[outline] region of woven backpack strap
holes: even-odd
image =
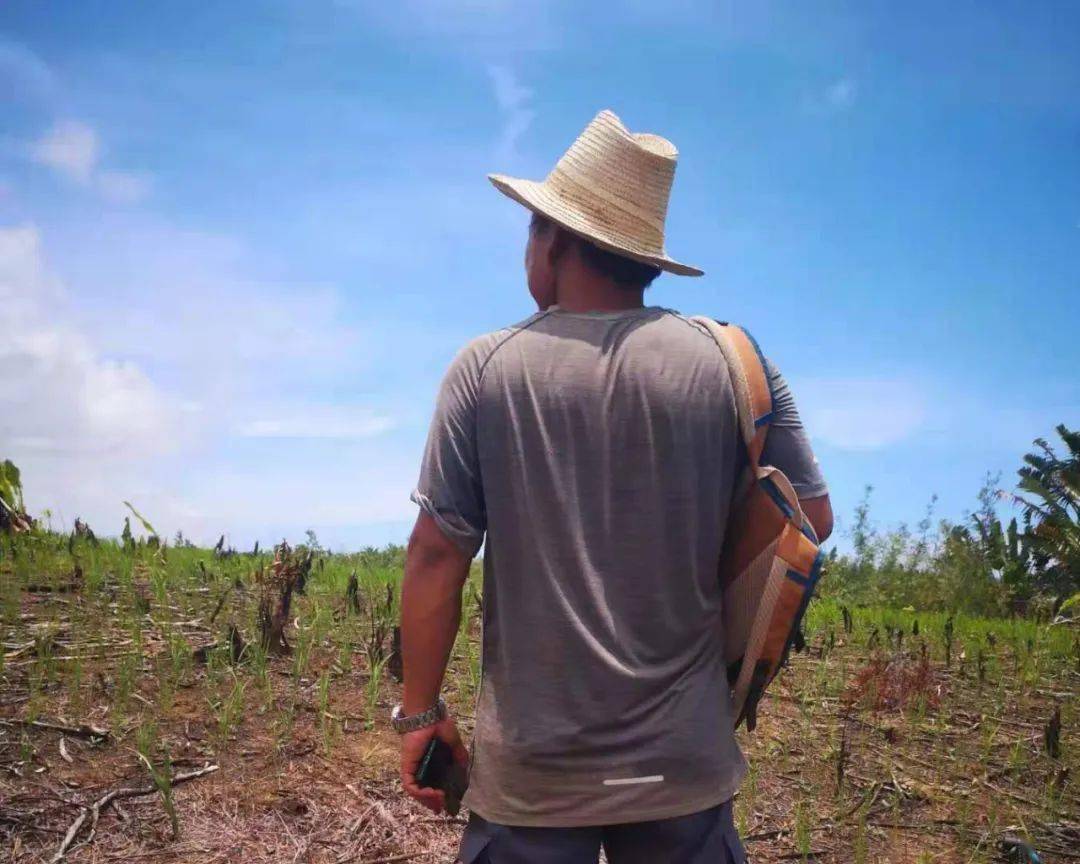
[[[729,369],[735,394],[740,430],[750,463],[756,473],[760,466],[760,461],[773,411],[773,399],[762,355],[756,343],[747,331],[738,326],[713,320],[704,316],[695,316],[691,320],[705,328],[720,347]]]

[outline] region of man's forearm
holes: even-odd
[[[459,628],[463,585],[468,573],[469,559],[456,548],[437,547],[417,535],[422,533],[419,527],[409,545],[402,591],[402,648],[404,675],[403,711],[408,715],[429,709],[438,697],[447,664]]]

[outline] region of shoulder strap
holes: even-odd
[[[729,368],[735,393],[740,429],[750,462],[756,470],[759,466],[769,425],[773,414],[773,399],[762,355],[752,336],[741,327],[702,316],[695,316],[691,320],[705,328],[714,339],[721,350]]]

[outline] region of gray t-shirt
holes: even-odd
[[[475,555],[485,538],[483,667],[467,805],[491,822],[512,825],[563,826],[611,824],[667,818],[707,809],[733,796],[746,767],[734,737],[729,692],[722,660],[717,563],[740,456],[733,389],[720,349],[704,329],[678,314],[659,308],[579,315],[554,308],[472,342],[456,357],[441,387],[414,499],[467,552]],[[774,367],[769,369],[777,404],[764,460],[785,470],[801,497],[823,495],[825,486],[786,385]]]

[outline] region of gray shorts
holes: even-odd
[[[504,826],[488,822],[474,812],[471,816],[462,841],[459,861],[463,864],[597,864],[602,847],[610,864],[745,864],[746,856],[733,822],[732,805],[729,801],[714,808],[690,815],[655,821],[596,827],[550,828]]]

